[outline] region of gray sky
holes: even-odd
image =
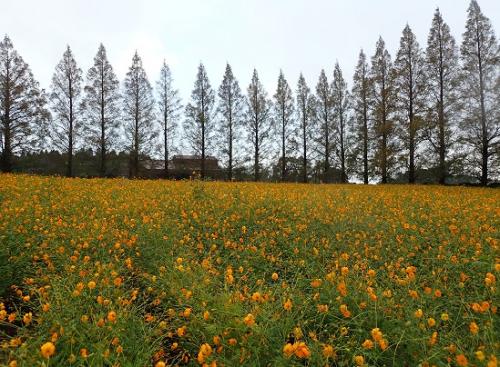
[[[403,27],[409,23],[424,48],[435,8],[439,6],[446,21],[459,42],[464,29],[469,0],[424,0],[414,1],[390,0],[122,0],[0,0],[0,34],[7,33],[44,88],[48,89],[53,71],[67,44],[71,46],[79,65],[86,74],[101,41],[106,46],[111,63],[122,82],[136,48],[142,58],[150,81],[154,84],[164,58],[170,64],[177,87],[185,103],[191,92],[199,62],[205,63],[213,88],[217,88],[228,60],[245,93],[253,68],[257,68],[262,81],[271,96],[274,92],[279,71],[281,67],[294,91],[301,70],[311,88],[315,86],[321,68],[325,68],[330,79],[337,59],[350,83],[360,47],[371,57],[379,34],[385,39],[390,53],[394,58]],[[491,19],[497,36],[500,29],[500,0],[478,0],[483,12]]]

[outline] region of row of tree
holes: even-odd
[[[167,175],[169,158],[174,145],[185,143],[201,158],[201,177],[205,176],[205,160],[209,153],[222,159],[228,179],[232,179],[235,168],[245,166],[252,170],[254,179],[260,180],[262,167],[272,158],[278,158],[281,180],[286,180],[290,162],[301,161],[302,181],[307,182],[312,161],[321,166],[326,181],[333,170],[340,172],[340,181],[345,182],[354,177],[361,178],[365,184],[374,179],[386,184],[397,174],[405,173],[409,183],[415,183],[419,168],[438,168],[439,182],[443,183],[450,174],[458,170],[478,176],[483,185],[500,173],[500,50],[490,21],[481,11],[476,1],[472,0],[460,49],[438,9],[434,15],[425,50],[421,48],[409,26],[404,28],[396,58],[393,62],[382,38],[378,40],[375,53],[370,60],[361,50],[350,90],[337,62],[331,83],[323,69],[313,92],[301,74],[294,94],[283,73],[279,75],[276,91],[270,99],[255,69],[245,96],[228,63],[218,92],[212,88],[204,66],[200,64],[190,101],[184,108],[183,132],[179,133],[182,105],[168,65],[164,62],[156,88],[156,99],[140,58],[136,51],[122,88],[107,58],[104,46],[100,46],[85,81],[69,46],[56,67],[49,94],[40,88],[29,67],[18,54],[7,35],[0,44],[0,142],[2,171],[12,171],[15,156],[24,152],[54,147],[67,154],[67,176],[73,176],[73,158],[75,147],[90,148],[98,154],[100,176],[107,174],[107,158],[112,150],[125,150],[129,153],[131,177],[139,175],[140,157],[162,155]]]

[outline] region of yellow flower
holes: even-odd
[[[431,327],[435,326],[436,322],[434,318],[428,318],[427,321],[428,326]]]
[[[288,300],[283,304],[283,307],[286,311],[290,311],[292,308],[292,303],[290,299],[286,299]]]
[[[250,313],[245,316],[244,321],[245,324],[250,327],[254,325],[255,324],[255,320],[254,316]]]
[[[55,345],[51,342],[46,342],[40,348],[42,356],[47,359],[48,359],[55,354],[55,349],[56,351]]]
[[[422,309],[417,309],[419,310],[415,311],[414,316],[417,318],[421,318],[423,316],[423,312]]]
[[[287,343],[283,348],[283,352],[286,357],[289,357],[293,355],[295,350],[294,345],[290,344],[292,343]]]
[[[323,348],[322,353],[325,358],[334,358],[336,354],[334,349],[332,345],[326,344],[328,345],[324,345]]]
[[[273,281],[277,281],[279,277],[279,276],[275,271],[272,275],[272,279]]]
[[[444,321],[448,321],[449,319],[449,315],[446,313],[442,313],[441,316],[441,320]]]
[[[95,288],[96,286],[96,282],[94,281],[89,281],[87,285],[90,290],[91,288],[91,290]]]
[[[354,358],[354,362],[355,362],[357,366],[363,366],[365,361],[364,362],[364,357],[360,355],[356,355]]]

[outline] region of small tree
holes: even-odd
[[[60,148],[67,151],[67,170],[66,174],[69,178],[73,176],[73,156],[76,144],[77,135],[80,129],[80,119],[81,115],[80,104],[82,77],[82,71],[78,67],[71,50],[68,45],[62,59],[57,65],[52,80],[52,91],[50,98],[55,115],[54,125],[52,130],[54,143]]]
[[[164,177],[168,177],[169,173],[168,163],[169,159],[169,154],[173,148],[174,140],[181,108],[182,108],[178,90],[173,87],[173,80],[170,69],[165,60],[160,73],[160,77],[157,83],[159,117],[162,128],[163,136]]]
[[[101,177],[105,176],[107,167],[106,162],[107,154],[118,142],[120,131],[119,119],[120,115],[120,103],[119,82],[107,57],[105,47],[101,44],[94,59],[94,63],[87,73],[87,83],[84,89],[85,94],[82,105],[85,118],[84,128],[91,147],[99,152],[99,172]]]
[[[154,112],[155,102],[152,93],[152,88],[149,82],[145,71],[142,65],[142,61],[136,51],[132,60],[132,64],[127,72],[124,84],[123,101],[123,115],[125,122],[125,133],[129,145],[130,161],[130,177],[137,177],[139,173],[139,167],[140,155],[151,153],[155,147],[154,142],[158,135],[157,129],[155,125],[155,117]]]
[[[5,36],[0,43],[0,144],[1,170],[9,173],[13,168],[13,158],[15,154],[43,147],[45,142],[47,131],[47,125],[50,115],[46,107],[46,97],[44,91],[40,89],[29,67],[15,49],[9,37]]]
[[[191,101],[186,107],[186,119],[184,125],[186,136],[193,150],[201,156],[201,178],[205,179],[205,161],[207,152],[211,147],[211,139],[214,132],[213,110],[215,99],[215,94],[210,84],[204,65],[200,63],[194,88],[191,95]]]

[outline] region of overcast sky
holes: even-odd
[[[379,34],[383,37],[393,58],[398,47],[402,29],[408,22],[424,47],[434,11],[438,6],[459,43],[464,30],[468,0],[221,0],[0,0],[0,34],[8,34],[19,52],[29,64],[43,88],[49,89],[52,74],[68,43],[85,75],[101,42],[106,46],[109,59],[122,82],[135,50],[140,54],[152,85],[157,78],[164,58],[171,67],[176,85],[185,101],[190,96],[199,62],[205,63],[213,87],[217,88],[222,78],[226,61],[230,63],[245,93],[253,68],[257,69],[263,83],[271,96],[274,92],[280,67],[294,90],[301,70],[311,88],[315,86],[320,70],[324,67],[330,79],[337,59],[350,83],[360,47],[371,57]],[[478,0],[482,10],[491,20],[497,35],[500,29],[500,0]]]

